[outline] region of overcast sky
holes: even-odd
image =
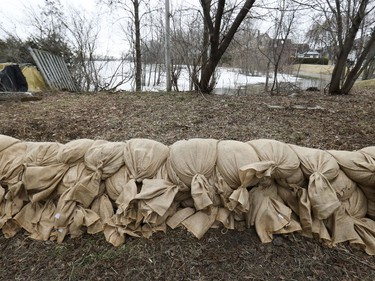
[[[27,38],[32,31],[28,22],[30,19],[30,11],[36,11],[40,10],[40,7],[44,7],[45,0],[1,0],[0,20],[0,24],[6,31],[11,32],[23,39]],[[110,17],[107,13],[100,18],[101,22],[97,24],[100,25],[100,53],[103,55],[107,55],[120,56],[123,51],[128,51],[123,48],[127,43],[124,38],[124,36],[119,27],[118,22],[114,23],[115,19]],[[76,8],[90,17],[90,14],[104,13],[105,7],[96,5],[99,0],[59,0],[65,9]],[[199,4],[199,0],[170,0],[171,8],[177,2],[192,3]],[[4,38],[5,34],[3,30],[0,30],[0,38]]]
[[[116,18],[109,15],[108,10],[102,5],[96,5],[99,0],[59,0],[65,9],[74,8],[85,14],[89,19],[91,14],[104,14],[100,18],[98,25],[100,28],[99,51],[101,55],[106,55],[120,57],[122,52],[128,52],[127,42],[124,37],[124,33],[119,29],[119,21],[115,22]],[[1,0],[0,21],[0,25],[7,31],[13,33],[20,38],[25,39],[34,31],[29,23],[31,16],[31,11],[37,11],[45,5],[45,0]],[[183,5],[190,5],[199,6],[199,0],[170,0],[172,10],[179,3],[183,3]],[[0,28],[0,38],[5,38],[5,33]]]

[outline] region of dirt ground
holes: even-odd
[[[245,96],[206,96],[196,93],[112,93],[90,94],[46,93],[42,100],[25,102],[15,101],[0,101],[0,133],[28,141],[57,141],[63,143],[80,138],[103,139],[111,141],[122,141],[134,138],[150,138],[169,145],[178,140],[198,137],[246,141],[261,138],[270,138],[285,142],[322,149],[354,150],[375,145],[375,92],[359,92],[346,96],[328,96],[313,92],[275,96],[263,94],[249,94]],[[298,234],[276,236],[272,243],[262,245],[253,228],[242,231],[224,231],[220,229],[212,229],[199,241],[184,229],[170,230],[165,233],[154,234],[149,240],[141,238],[127,238],[126,243],[117,248],[106,242],[103,235],[86,235],[74,239],[68,238],[62,243],[33,241],[23,232],[8,240],[0,233],[0,280],[375,280],[375,257],[366,255],[363,251],[347,244],[341,244],[334,248],[328,248],[319,241],[303,237]]]

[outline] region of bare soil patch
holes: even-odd
[[[261,138],[270,138],[289,143],[322,149],[354,150],[375,145],[375,92],[360,92],[347,96],[328,96],[312,92],[293,95],[271,96],[264,94],[251,94],[244,96],[205,96],[195,93],[111,93],[89,94],[46,93],[42,100],[25,102],[15,101],[0,101],[0,133],[27,141],[56,141],[64,143],[77,138],[104,139],[111,141],[122,141],[133,138],[150,138],[169,145],[178,140],[198,137],[246,141]],[[74,239],[67,238],[63,243],[33,241],[28,238],[26,233],[20,233],[9,240],[0,235],[0,280],[304,280],[375,280],[375,258],[367,255],[362,251],[343,243],[331,249],[316,240],[303,237],[299,234],[276,236],[272,243],[262,245],[253,228],[242,231],[224,231],[220,229],[212,229],[199,241],[183,229],[154,234],[151,239],[129,238],[123,246],[116,248],[105,241],[103,235],[87,235]]]

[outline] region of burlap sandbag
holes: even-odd
[[[337,177],[330,181],[333,188],[335,190],[339,200],[342,201],[349,199],[353,193],[358,187],[357,188],[357,183],[352,180],[341,170],[339,170]]]
[[[176,195],[179,189],[172,183],[166,180],[160,179],[144,179],[141,191],[135,196],[133,200],[140,200],[141,207],[138,211],[142,212],[144,218],[144,222],[150,222],[150,217],[152,213],[156,213],[160,217],[164,216],[165,214],[171,206]]]
[[[87,168],[92,171],[96,173],[100,174],[101,179],[105,179],[109,177],[119,170],[124,164],[123,153],[124,149],[128,146],[122,142],[107,142],[105,143],[92,145],[86,152],[84,158],[84,162]]]
[[[252,146],[248,144],[239,141],[231,140],[223,140],[218,142],[217,151],[217,167],[218,171],[225,181],[232,189],[236,189],[242,184],[239,175],[239,168],[248,164],[259,162],[259,158]],[[257,179],[253,180],[255,181],[249,183],[250,187],[257,183]]]
[[[346,241],[350,242],[350,244],[356,244],[363,248],[368,254],[373,255],[375,254],[375,222],[365,217],[367,209],[367,201],[361,189],[355,187],[355,189],[351,196],[346,200],[342,201],[342,205],[333,214],[326,222],[332,236],[332,242],[333,246]]]
[[[28,148],[27,143],[20,143],[13,140],[5,138],[5,142],[7,147],[0,152],[0,180],[1,186],[0,191],[1,196],[0,208],[1,206],[0,215],[0,227],[6,237],[13,237],[20,229],[17,223],[12,219],[22,208],[28,200],[28,197],[22,183],[22,176],[24,168],[23,163],[25,154]],[[13,144],[9,146],[12,142]]]
[[[259,158],[263,163],[259,166],[259,170],[256,171],[262,174],[262,176],[271,176],[274,178],[287,178],[295,174],[296,170],[299,170],[300,162],[297,156],[291,148],[286,144],[275,140],[265,139],[260,139],[247,142],[249,144],[254,148]],[[264,166],[267,162],[268,167]],[[256,169],[256,166],[253,167]]]
[[[128,170],[124,165],[114,174],[106,179],[105,182],[106,193],[113,202],[115,202],[123,190],[124,190],[125,186],[131,178],[129,174]]]
[[[330,150],[329,153],[336,159],[339,164],[341,168],[349,178],[361,185],[366,186],[375,186],[375,160],[369,155],[363,151],[344,151]]]
[[[145,139],[134,139],[127,141],[124,150],[124,157],[125,165],[129,172],[131,178],[133,178],[137,181],[141,181],[147,178],[149,179],[154,177],[157,173],[167,158],[169,153],[169,148],[163,144],[159,142],[153,140]]]
[[[0,134],[0,153],[4,150],[13,145],[17,143],[20,143],[21,141],[15,138],[8,136]]]
[[[254,186],[258,181],[257,177],[244,185],[242,184],[239,174],[240,167],[260,161],[254,149],[248,144],[242,142],[231,140],[223,140],[218,143],[217,152],[218,150],[216,169],[216,185],[220,196],[223,203],[229,210],[233,210],[240,213],[247,212],[249,208],[248,199],[249,198],[247,188],[250,186]]]
[[[38,202],[34,203],[30,202],[21,209],[14,218],[20,226],[30,234],[30,238],[37,240],[41,240],[45,241],[55,237],[53,235],[51,237],[54,227],[54,216],[56,208],[55,204],[51,200],[43,203]]]
[[[357,182],[364,193],[368,201],[368,216],[373,219],[375,219],[375,158],[374,160],[375,152],[375,147],[368,147],[361,150],[353,152],[345,151],[329,151],[337,160],[339,163],[341,168],[345,173],[349,177],[354,181]]]
[[[289,146],[294,150],[301,162],[301,169],[309,179],[308,190],[308,194],[314,216],[319,220],[328,218],[340,205],[340,202],[333,187],[331,186],[330,181],[337,177],[340,169],[338,164],[331,154],[322,150],[308,148],[292,145]]]
[[[56,196],[62,196],[60,195],[73,186],[82,179],[90,175],[92,172],[88,170],[83,162],[71,166],[70,167],[64,175],[62,179],[56,188],[55,193],[56,191]]]
[[[85,172],[81,171],[81,177],[61,195],[58,203],[57,212],[62,214],[66,208],[71,213],[59,221],[59,228],[67,227],[68,220],[65,218],[69,218],[71,214],[76,208],[75,203],[81,204],[83,208],[88,208],[95,199],[104,193],[105,187],[102,180],[114,174],[124,164],[122,154],[123,156],[124,143],[115,143],[107,142],[92,146],[85,152],[84,161],[87,171]],[[73,207],[69,205],[75,205]]]
[[[302,230],[300,224],[292,218],[292,210],[284,204],[282,200],[277,193],[277,186],[270,177],[261,178],[259,186],[252,188],[249,193],[250,203],[250,209],[246,216],[246,223],[248,227],[255,226],[256,231],[260,239],[264,243],[271,242],[273,238],[273,234],[282,233],[290,233]]]
[[[59,150],[63,145],[58,143],[48,142],[44,142],[34,145],[31,150],[26,153],[24,160],[24,171],[22,181],[27,192],[31,202],[39,202],[44,200],[53,199],[52,195],[66,172],[69,168],[69,166],[58,161],[56,157]]]
[[[278,184],[282,186],[287,188],[291,185],[297,185],[301,187],[307,188],[308,184],[308,178],[305,177],[303,173],[301,168],[297,168],[299,169],[296,169],[294,174],[286,178],[277,178],[275,179]]]
[[[363,148],[359,151],[361,151],[367,154],[373,158],[374,160],[375,158],[375,146],[370,146],[368,147]]]
[[[117,224],[122,226],[126,226],[132,223],[132,222],[136,222],[136,224],[140,224],[142,219],[141,215],[138,211],[138,202],[133,200],[138,192],[138,188],[134,178],[126,183],[122,191],[115,202],[117,206],[117,210],[115,215]]]
[[[213,205],[220,204],[220,199],[215,189],[213,175],[217,157],[217,147],[218,141],[213,139],[191,139],[189,140],[182,140],[175,143],[170,147],[170,152],[167,164],[168,175],[177,186],[180,186],[180,182],[191,189],[191,196],[194,201],[195,207],[198,211]]]
[[[83,161],[84,156],[90,147],[95,146],[102,144],[104,144],[108,141],[101,140],[81,139],[77,139],[79,140],[74,140],[67,143],[61,147],[58,151],[56,156],[58,161],[66,164],[73,165]]]
[[[218,214],[219,208],[217,207],[212,206],[212,207],[196,212],[192,215],[187,218],[183,221],[181,223],[187,230],[193,234],[196,238],[201,239],[204,235],[212,226],[215,222]]]
[[[130,179],[124,186],[115,203],[117,207],[116,213],[111,217],[105,221],[104,226],[104,233],[106,237],[107,241],[116,246],[121,245],[125,240],[125,234],[136,237],[142,236],[143,235],[141,222],[142,224],[143,217],[139,209],[139,200],[134,200],[138,192],[138,187],[135,179]]]
[[[88,227],[100,220],[100,216],[88,208],[96,198],[104,193],[105,189],[104,184],[101,180],[101,173],[99,169],[95,172],[89,171],[82,172],[82,177],[77,180],[74,184],[63,192],[59,198],[57,205],[55,219],[55,226],[58,231],[58,236],[57,241],[62,242],[65,236],[70,233],[73,238],[82,234],[81,226],[85,226]],[[87,170],[86,166],[83,170]]]
[[[9,185],[14,184],[20,181],[21,179],[24,167],[23,165],[25,154],[28,148],[27,144],[23,143],[15,143],[0,152],[0,181],[5,185]]]

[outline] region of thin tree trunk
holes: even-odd
[[[210,51],[208,59],[206,63],[202,62],[203,66],[201,72],[201,80],[199,84],[199,88],[202,92],[206,93],[210,93],[213,89],[211,79],[220,60],[230,44],[234,36],[243,20],[246,16],[256,0],[246,0],[243,6],[237,15],[233,23],[226,34],[223,36],[220,42],[220,36],[221,22],[224,11],[225,4],[225,0],[217,0],[217,6],[216,13],[214,23],[211,17],[210,12],[211,0],[201,0],[205,22],[209,31],[210,39]]]
[[[140,27],[139,5],[139,0],[133,0],[134,10],[134,14],[135,34],[135,49],[136,57],[135,61],[136,65],[135,66],[136,68],[135,73],[135,77],[136,91],[142,91],[142,63],[141,48]]]
[[[369,0],[363,0],[361,3],[356,15],[355,16],[352,21],[352,25],[348,32],[348,35],[346,36],[338,54],[336,63],[333,70],[332,75],[331,82],[329,88],[329,93],[334,95],[337,94],[347,94],[348,92],[342,91],[341,82],[341,78],[346,69],[346,67],[348,56],[353,46],[355,38],[360,27],[363,19],[365,15],[365,10]],[[338,34],[341,36],[344,34]],[[347,80],[348,78],[344,79]]]

